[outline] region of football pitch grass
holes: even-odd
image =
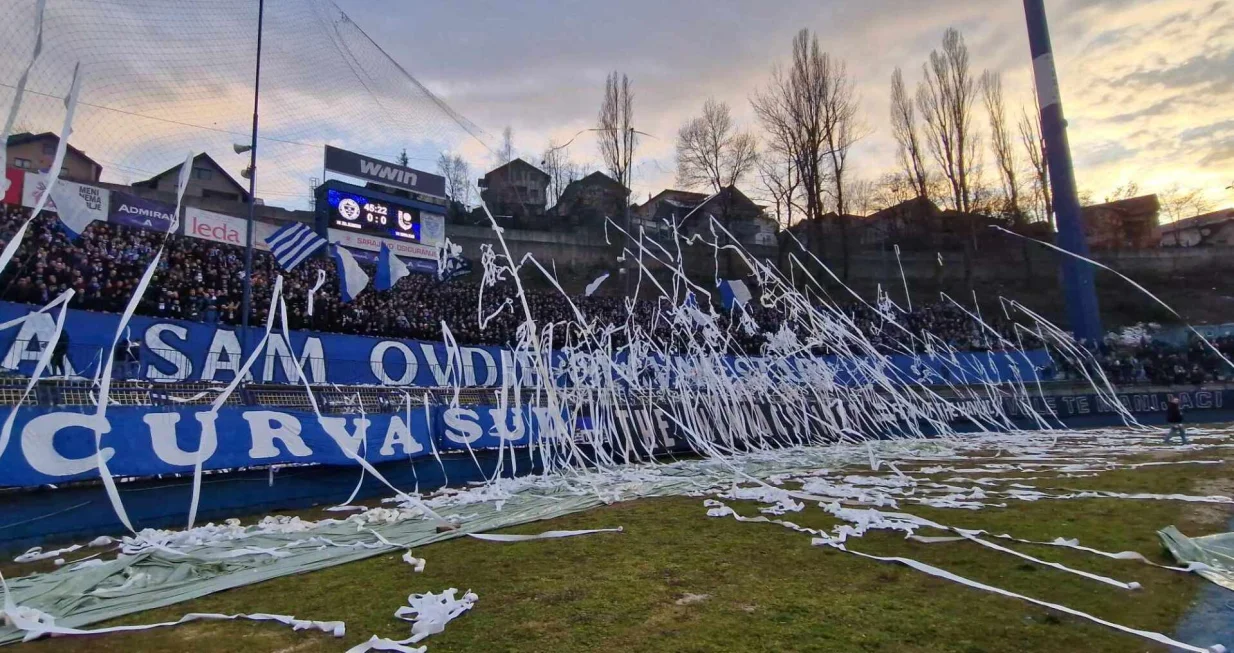
[[[508,533],[623,527],[624,532],[518,543],[498,543],[462,538],[415,549],[414,555],[428,559],[425,572],[417,574],[394,553],[307,574],[286,577],[119,619],[99,626],[173,621],[188,612],[288,614],[302,619],[346,621],[346,638],[253,622],[203,622],[143,632],[49,639],[19,645],[17,650],[83,652],[204,651],[342,651],[372,636],[406,639],[410,627],[392,615],[414,593],[470,589],[480,596],[474,608],[422,643],[433,653],[460,651],[957,651],[1098,651],[1167,650],[1150,642],[1024,602],[983,592],[899,566],[812,545],[809,537],[776,525],[707,517],[701,498],[677,497],[627,502],[500,531]],[[967,542],[923,543],[905,540],[900,532],[872,531],[848,544],[862,553],[913,558],[979,582],[1073,608],[1122,625],[1170,634],[1206,580],[1195,576],[1062,548],[1004,542],[1007,546],[1048,561],[1144,586],[1140,591],[1120,590]],[[900,510],[945,524],[1045,542],[1062,536],[1103,551],[1136,551],[1161,564],[1175,564],[1160,544],[1155,531],[1171,524],[1192,536],[1226,531],[1230,506],[1150,500],[1074,499],[1008,502],[1008,506],[974,511],[907,506]],[[1228,496],[1234,488],[1231,464],[1165,465],[1104,472],[1094,477],[1034,481],[1037,488]],[[812,528],[830,528],[840,522],[812,506],[783,518]],[[1153,462],[1224,458],[1225,446],[1187,453],[1163,448]],[[741,515],[757,515],[760,503],[726,500]],[[6,564],[4,574],[30,573],[34,567]],[[299,511],[316,520],[328,513]]]

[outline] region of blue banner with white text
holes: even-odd
[[[395,414],[321,416],[305,412],[276,409],[223,407],[215,414],[207,407],[168,409],[111,407],[102,418],[89,409],[78,410],[33,408],[19,408],[9,444],[0,455],[0,487],[29,486],[97,478],[99,453],[114,477],[146,477],[172,473],[192,474],[199,449],[205,470],[233,469],[277,464],[310,463],[329,465],[359,465],[347,452],[375,464],[426,455],[431,451],[435,417],[433,409],[417,408]],[[0,410],[4,418],[12,408]]]
[[[200,450],[203,470],[228,470],[282,464],[357,466],[356,456],[377,465],[434,455],[496,449],[525,448],[540,441],[568,437],[577,444],[600,446],[616,456],[709,448],[713,442],[723,452],[751,444],[759,446],[825,441],[837,437],[840,430],[876,437],[933,435],[925,421],[910,425],[897,415],[873,415],[848,410],[838,401],[789,408],[775,404],[728,405],[713,412],[695,412],[687,425],[670,405],[651,404],[594,406],[577,415],[564,410],[557,419],[544,407],[444,406],[393,409],[388,413],[325,415],[270,407],[174,408],[111,406],[102,417],[92,408],[0,407],[0,421],[16,410],[11,438],[0,455],[0,487],[26,487],[97,478],[100,454],[113,477],[138,477],[191,473]],[[968,431],[980,421],[990,426],[1006,415],[1024,428],[1040,428],[1036,415],[1056,427],[1069,422],[1110,426],[1122,423],[1121,410],[1093,394],[1036,396],[1028,407],[1008,400],[1000,407],[991,399],[939,400],[925,407],[929,418]],[[1127,391],[1116,396],[1121,407],[1146,424],[1163,421],[1168,397],[1177,397],[1188,421],[1229,421],[1234,403],[1234,391],[1195,388],[1173,392]],[[759,442],[742,442],[751,436]]]
[[[276,330],[250,370],[250,381],[265,383],[300,383],[295,361],[312,384],[375,385],[414,387],[498,387],[517,376],[523,387],[535,383],[537,364],[530,354],[489,346],[461,347],[458,360],[451,362],[446,347],[439,343],[300,331],[291,331],[289,340]],[[123,336],[132,346],[122,353],[111,349],[120,316],[73,309],[66,319],[68,377],[94,378],[107,356],[115,358],[114,375],[157,382],[231,382],[246,358],[238,330],[228,325],[137,316],[132,318]],[[707,381],[709,374],[768,375],[806,383],[830,382],[850,384],[868,381],[876,370],[906,383],[948,384],[996,382],[1031,382],[1050,359],[1044,350],[1021,353],[961,353],[948,357],[895,355],[879,361],[806,356],[783,360],[729,356],[718,362],[692,360],[683,356],[647,358],[636,368],[639,382],[665,388],[696,386]],[[54,332],[57,310],[37,314],[30,305],[0,302],[0,323],[31,314],[20,326],[0,332],[0,369],[30,375]],[[552,374],[557,385],[597,384],[601,379],[589,378],[595,374],[608,374],[620,380],[622,373],[596,365],[589,355],[551,352]],[[613,362],[624,367],[629,359],[622,351]]]

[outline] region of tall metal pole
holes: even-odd
[[[249,334],[252,287],[253,254],[255,227],[255,209],[256,205],[255,186],[257,152],[258,120],[263,23],[264,19],[264,0],[259,0],[259,14],[258,19],[256,65],[254,93],[254,105],[250,148],[249,187],[249,214],[247,220],[244,281],[242,305],[242,335],[244,348],[247,349],[250,341]]]
[[[1030,46],[1037,88],[1041,124],[1058,228],[1058,247],[1086,258],[1089,253],[1076,186],[1055,64],[1043,0],[1024,0]],[[1077,339],[1086,340],[1090,346],[1095,346],[1103,336],[1092,265],[1070,256],[1064,256],[1061,273],[1065,300],[1070,324]]]
[[[631,264],[632,252],[631,220],[630,201],[630,194],[627,194],[625,201],[624,214],[624,228],[626,232],[626,248],[627,252],[624,258],[623,267],[625,288],[624,292],[626,297],[630,296],[632,284]]]

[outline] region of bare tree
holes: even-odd
[[[866,133],[857,113],[858,101],[852,81],[848,75],[846,62],[832,58],[824,52],[821,59],[822,64],[820,79],[823,97],[823,120],[824,138],[829,159],[828,194],[833,200],[839,223],[841,240],[843,277],[847,279],[849,275],[851,254],[850,239],[850,180],[847,175],[847,162],[852,146]]]
[[[461,156],[443,152],[437,162],[437,172],[445,179],[446,193],[450,200],[466,207],[471,203],[471,183],[469,166]]]
[[[397,163],[404,167],[409,167],[409,157],[406,149],[404,147],[397,158]]]
[[[1030,171],[1033,176],[1032,187],[1035,209],[1040,219],[1048,221],[1052,234],[1056,227],[1054,220],[1048,161],[1045,155],[1045,146],[1038,116],[1030,116],[1028,109],[1022,109],[1019,124],[1020,138],[1030,164]]]
[[[701,116],[691,119],[679,129],[676,144],[678,182],[689,189],[703,187],[720,196],[718,219],[732,233],[732,211],[733,193],[724,191],[735,186],[754,167],[756,159],[756,140],[753,135],[736,131],[728,104],[710,99],[705,102]],[[727,273],[732,274],[734,255],[730,249],[724,253]]]
[[[867,216],[882,208],[877,205],[877,182],[869,179],[855,179],[848,182],[847,203],[854,215]]]
[[[637,138],[633,123],[633,94],[629,77],[614,71],[607,77],[601,107],[599,112],[597,129],[602,159],[610,174],[623,188],[622,207],[625,214],[626,250],[631,248],[631,226],[629,222],[629,209],[634,151],[637,145]],[[626,292],[630,292],[632,282],[631,255],[625,254],[622,271],[624,275]]]
[[[707,187],[714,193],[738,184],[743,177],[754,169],[756,158],[756,140],[752,134],[738,131],[734,126],[729,105],[710,99],[705,102],[701,116],[689,120],[678,132],[676,150],[678,183],[685,188]]]
[[[776,148],[772,148],[757,159],[757,166],[762,187],[768,200],[771,204],[778,223],[782,229],[787,229],[794,224],[794,209],[799,210],[798,197],[799,179],[794,161]]]
[[[1159,194],[1160,203],[1166,222],[1173,222],[1203,214],[1212,210],[1213,203],[1207,199],[1203,191],[1195,188],[1185,189],[1178,184],[1174,184]]]
[[[793,38],[792,63],[788,70],[774,68],[769,87],[752,98],[753,108],[771,137],[772,143],[788,155],[795,164],[805,204],[808,226],[806,244],[813,252],[821,252],[823,212],[828,200],[834,202],[839,218],[844,275],[848,274],[847,210],[845,193],[847,158],[851,147],[863,133],[857,118],[855,93],[844,63],[821,51],[817,37],[804,28]]]
[[[917,99],[925,124],[929,149],[951,186],[953,207],[964,214],[973,213],[973,188],[976,176],[980,139],[973,122],[972,107],[977,95],[976,83],[971,73],[969,51],[959,30],[950,27],[944,34],[942,49],[932,51],[927,62],[923,67],[923,80],[918,86]],[[969,222],[969,235],[964,245],[964,278],[971,283],[974,251],[976,246],[976,225],[971,215],[965,215],[963,219]]]
[[[637,138],[632,123],[634,95],[631,88],[631,83],[627,76],[614,71],[607,77],[604,95],[598,118],[598,128],[601,154],[603,161],[611,176],[624,187],[630,188],[633,154],[637,144]]]
[[[969,185],[980,137],[975,131],[972,115],[972,106],[976,96],[976,84],[971,74],[969,53],[962,35],[952,27],[944,35],[942,50],[933,50],[927,63],[923,65],[924,80],[919,84],[917,95],[918,106],[922,113],[928,137],[928,148],[951,185],[953,206],[957,211],[971,211],[971,192]]]
[[[891,120],[893,134],[898,144],[898,155],[905,178],[911,181],[918,197],[929,199],[929,191],[927,181],[927,172],[924,161],[922,144],[918,132],[916,109],[913,99],[907,93],[901,69],[897,67],[893,73],[891,85]]]
[[[1001,75],[990,71],[985,71],[981,79],[982,94],[990,125],[990,142],[1002,184],[1004,211],[1011,219],[1016,229],[1022,229],[1024,225],[1024,215],[1020,206],[1020,193],[1019,166],[1006,116]]]
[[[1113,189],[1106,195],[1103,201],[1107,203],[1130,199],[1141,195],[1141,191],[1137,182],[1133,181],[1128,182]]]
[[[904,171],[883,173],[873,184],[871,203],[877,209],[883,209],[892,207],[920,196],[916,180],[912,178]]]
[[[495,153],[497,167],[510,163],[515,157],[515,149],[513,137],[512,127],[507,125],[503,130],[502,135],[502,142],[499,148]]]
[[[779,145],[773,145],[756,160],[760,179],[779,226],[783,230],[789,229],[794,223],[794,211],[800,208],[798,204],[800,183],[796,163]],[[779,247],[779,263],[782,269],[787,248]]]
[[[559,145],[551,138],[543,154],[541,165],[545,173],[549,174],[549,179],[547,193],[549,202],[554,206],[558,204],[567,186],[574,181],[579,178],[579,166],[570,159],[570,154],[567,145]]]

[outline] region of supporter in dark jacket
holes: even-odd
[[[1165,439],[1165,444],[1170,444],[1175,435],[1180,436],[1182,445],[1187,445],[1188,441],[1184,424],[1184,419],[1179,398],[1176,396],[1171,396],[1168,401],[1167,406],[1167,422],[1170,427]]]
[[[68,352],[70,341],[68,331],[63,330],[53,350],[51,372],[53,376],[67,376],[68,372]]]

